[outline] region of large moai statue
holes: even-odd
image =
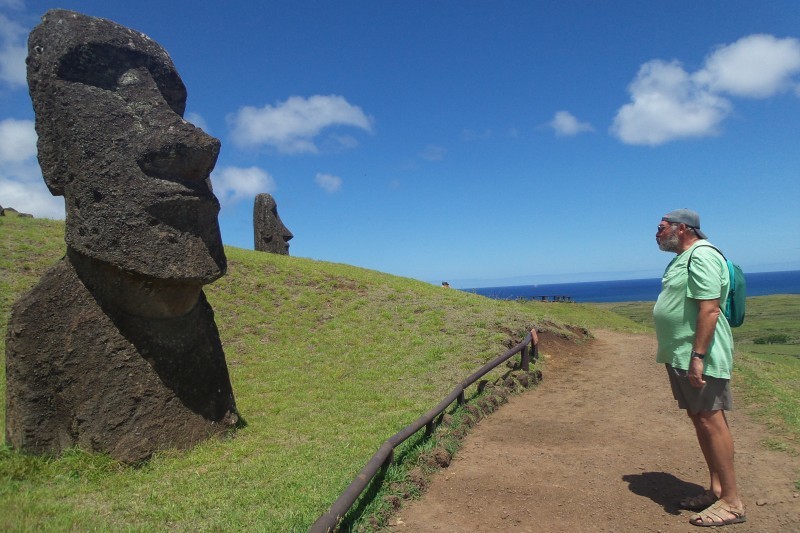
[[[276,202],[270,194],[262,193],[256,196],[254,204],[254,250],[280,254],[289,255],[289,246],[288,241],[292,239],[293,235],[283,223],[278,215]]]
[[[73,446],[106,453],[125,462],[141,461],[163,448],[185,448],[236,425],[239,418],[214,315],[201,287],[226,273],[226,260],[218,226],[219,202],[211,191],[209,177],[218,156],[220,142],[184,120],[186,89],[166,51],[146,36],[110,21],[63,10],[51,10],[30,34],[28,45],[28,81],[36,117],[39,160],[45,182],[53,194],[65,196],[67,255],[13,306],[6,342],[7,397],[6,440],[11,446],[30,453],[56,453]]]

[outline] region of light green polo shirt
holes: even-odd
[[[662,279],[662,290],[654,307],[653,314],[658,343],[657,362],[669,364],[676,368],[688,370],[695,333],[699,305],[697,301],[719,298],[723,306],[727,296],[730,282],[727,266],[721,255],[708,246],[708,240],[698,240],[689,249],[678,255],[668,264]],[[714,335],[705,358],[704,375],[730,380],[733,364],[733,340],[730,327],[721,309]],[[687,271],[687,263],[692,253],[691,272]]]

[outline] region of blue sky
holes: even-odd
[[[0,0],[0,205],[51,218],[63,218],[63,200],[49,195],[36,164],[32,110],[24,80],[25,38],[47,8],[60,7],[110,19],[149,35],[170,53],[189,91],[186,118],[222,140],[222,150],[211,181],[222,204],[220,223],[225,244],[253,249],[252,198],[261,191],[274,195],[282,221],[293,233],[290,255],[353,265],[460,288],[538,283],[658,277],[670,257],[656,248],[654,230],[662,214],[681,206],[698,210],[709,238],[748,271],[800,270],[800,6],[795,0],[758,2],[733,0],[651,2],[633,1],[348,1],[336,2],[168,1],[43,1]]]

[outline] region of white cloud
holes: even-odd
[[[368,132],[372,132],[372,121],[360,108],[349,103],[342,96],[332,95],[328,96],[316,95],[307,99],[299,96],[294,96],[273,106],[267,105],[261,108],[246,106],[227,118],[232,127],[232,137],[235,144],[242,147],[271,146],[284,153],[319,152],[314,140],[324,129],[337,126],[348,126],[360,128]],[[355,139],[351,137],[342,146],[352,145]]]
[[[0,164],[17,163],[33,158],[37,155],[37,135],[35,131],[34,122],[31,120],[18,120],[10,118],[0,121]]]
[[[492,129],[487,128],[483,132],[479,132],[471,129],[462,129],[460,136],[461,140],[467,142],[472,142],[482,140],[489,139],[493,137],[494,133]]]
[[[726,93],[736,96],[764,98],[797,86],[790,78],[800,71],[800,41],[792,38],[778,39],[770,35],[758,34],[745,37],[730,45],[717,48],[706,60],[705,67],[694,76],[698,83],[708,87],[709,91]]]
[[[341,189],[342,185],[342,180],[340,177],[328,174],[317,173],[315,177],[315,183],[327,192],[332,194],[337,192]]]
[[[439,161],[443,160],[447,150],[441,146],[433,145],[427,145],[419,155],[424,159],[431,161]]]
[[[5,119],[0,122],[0,205],[13,208],[20,212],[31,214],[40,218],[64,219],[65,215],[63,199],[52,195],[47,188],[42,177],[36,156],[37,155],[36,144],[37,139],[33,121],[25,120]]]
[[[635,79],[628,88],[632,102],[620,107],[610,131],[626,144],[657,145],[682,138],[711,136],[719,133],[719,126],[733,108],[730,97],[744,97],[763,98],[794,88],[796,94],[800,95],[797,83],[793,78],[800,70],[800,41],[793,39],[777,39],[769,35],[750,35],[732,44],[719,47],[708,56],[703,68],[693,73],[687,72],[679,61],[665,62],[656,59],[642,65]]]
[[[577,118],[567,111],[559,111],[556,112],[552,121],[548,125],[553,128],[557,136],[574,136],[584,132],[590,132],[595,130],[589,122],[579,122]]]
[[[17,181],[12,178],[10,179],[5,176],[0,176],[0,203],[4,208],[10,207],[22,213],[30,214],[37,218],[65,219],[65,210],[63,196],[53,196],[41,179],[35,182]]]
[[[257,167],[242,168],[236,167],[223,167],[215,170],[212,175],[213,191],[223,206],[233,204],[244,199],[252,198],[261,193],[273,193],[276,188],[275,182],[272,176],[263,170]]]
[[[185,115],[184,119],[199,128],[210,134],[210,130],[207,123],[203,117],[199,114],[195,112],[190,112]]]
[[[623,106],[618,112],[611,131],[624,142],[630,144],[658,145],[678,138],[707,136],[716,134],[718,124],[729,114],[730,104],[727,100],[699,87],[677,61],[666,63],[656,60],[645,64],[641,67],[636,79],[629,88],[633,102]]]
[[[351,135],[335,134],[331,134],[325,139],[321,145],[321,149],[324,151],[329,151],[336,152],[344,150],[351,149],[358,147],[359,143],[358,139]]]
[[[25,59],[27,55],[27,49],[24,38],[27,33],[22,26],[0,14],[0,79],[13,87],[23,87],[27,84],[26,77],[26,68]]]

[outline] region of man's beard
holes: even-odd
[[[658,244],[660,250],[668,252],[672,252],[677,253],[680,251],[679,244],[679,238],[676,232],[673,232],[669,237],[665,238],[659,239]]]

